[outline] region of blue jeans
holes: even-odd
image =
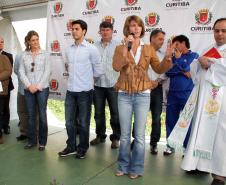
[[[95,115],[96,129],[96,133],[98,138],[105,139],[107,135],[106,134],[106,121],[105,108],[106,100],[107,100],[110,112],[111,117],[110,120],[110,124],[113,132],[110,136],[110,139],[111,141],[120,139],[120,128],[118,112],[118,99],[117,101],[118,93],[112,88],[107,88],[99,87],[95,86],[94,97]]]
[[[119,92],[118,97],[118,104],[119,114],[121,133],[120,142],[120,146],[118,160],[118,170],[124,173],[131,173],[133,174],[142,175],[144,168],[145,141],[145,132],[147,116],[149,110],[150,104],[150,93],[138,93],[130,95],[123,92]],[[130,149],[131,135],[132,116],[134,113],[134,146],[132,150]]]
[[[39,144],[45,146],[47,142],[48,129],[47,122],[47,102],[49,94],[49,88],[46,88],[41,91],[37,91],[37,92],[33,94],[26,90],[25,91],[25,96],[26,104],[28,112],[28,134],[27,132],[28,139],[28,143],[33,145],[37,144],[36,127],[37,114],[36,107],[38,108],[39,118]]]
[[[76,150],[79,152],[85,152],[88,150],[89,146],[89,132],[90,126],[91,110],[92,98],[93,90],[92,90],[85,92],[86,91],[80,92],[75,92],[67,91],[66,95],[65,106],[65,113],[66,127],[68,138],[66,144],[67,142],[67,147],[68,147],[72,150]],[[79,144],[77,147],[76,141],[77,129],[78,129],[75,125],[76,112],[79,107]]]

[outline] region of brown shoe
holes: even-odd
[[[119,177],[125,175],[122,171],[116,171],[115,176]]]
[[[136,179],[140,177],[141,177],[141,175],[133,174],[129,174],[129,178],[132,179]]]
[[[217,179],[213,179],[212,183],[210,184],[213,185],[225,185],[225,182],[221,180]]]
[[[102,139],[98,137],[96,137],[96,138],[91,141],[90,140],[90,145],[96,145],[102,143],[106,142],[105,141],[105,139]]]
[[[3,144],[4,142],[2,134],[0,137],[0,144]]]
[[[111,146],[112,149],[116,149],[119,148],[119,141],[117,140],[113,140]]]

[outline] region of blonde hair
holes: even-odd
[[[135,21],[141,28],[142,26],[142,29],[140,37],[143,37],[145,33],[145,28],[143,20],[138,16],[134,15],[130,15],[132,16],[127,17],[125,22],[124,24],[123,33],[125,37],[126,35],[126,37],[130,35],[131,34],[129,28],[131,21]]]

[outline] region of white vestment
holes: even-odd
[[[192,121],[192,130],[189,141],[181,167],[183,169],[188,171],[197,169],[203,171],[226,177],[226,43],[222,46],[212,45],[210,48],[214,47],[218,50],[222,57],[221,59],[210,59],[214,62],[212,63],[208,70],[203,70],[198,62],[193,62],[190,67],[193,81],[195,85],[200,84],[199,94],[197,102]],[[200,127],[200,118],[201,120],[200,112],[204,112],[202,110],[207,107],[206,105],[207,99],[206,92],[211,91],[209,83],[215,85],[221,88],[221,105],[219,109],[219,117],[216,130],[214,134],[214,142],[210,159],[205,159],[194,155],[197,139]],[[206,130],[205,134],[212,135],[211,130]],[[211,111],[215,111],[213,107],[212,108]]]

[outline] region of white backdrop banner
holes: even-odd
[[[87,22],[88,26],[88,31],[86,35],[86,39],[96,40],[100,40],[99,31],[99,24],[104,20],[112,22],[114,26],[114,38],[121,41],[123,38],[123,27],[126,17],[130,15],[137,15],[141,17],[145,23],[146,33],[144,37],[144,42],[148,43],[150,34],[152,30],[158,28],[166,32],[166,39],[179,34],[185,34],[190,40],[192,50],[198,52],[198,53],[214,41],[212,33],[212,27],[215,20],[222,17],[226,17],[226,13],[225,9],[226,5],[226,0],[207,0],[203,1],[187,0],[53,0],[48,2],[47,17],[47,50],[51,53],[52,73],[50,85],[50,97],[56,99],[64,99],[67,85],[67,75],[64,65],[64,50],[73,42],[71,34],[71,22],[74,20],[81,19]]]

